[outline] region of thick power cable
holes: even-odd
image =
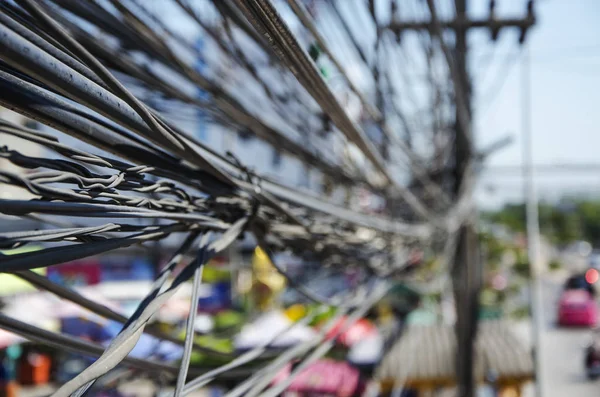
[[[247,3],[240,0],[235,0],[239,7],[258,30],[268,37],[276,52],[281,59],[290,69],[301,83],[349,140],[357,146],[385,178],[392,191],[397,192],[414,211],[422,217],[433,222],[437,222],[420,200],[409,190],[397,184],[391,177],[383,160],[372,143],[368,139],[363,131],[350,119],[329,88],[314,65],[269,0],[251,0]]]
[[[293,323],[279,332],[276,333],[268,339],[256,347],[244,353],[230,362],[224,365],[214,369],[194,379],[185,385],[184,392],[184,396],[204,386],[216,378],[220,374],[249,363],[258,358],[279,338],[295,327],[300,327],[306,325],[311,322],[320,311],[317,309],[310,311],[307,315],[300,320]]]
[[[373,119],[377,121],[381,119],[382,116],[380,111],[372,106],[348,76],[345,69],[332,52],[326,42],[317,29],[310,17],[304,5],[298,0],[288,0],[288,3],[298,18],[311,33],[317,42],[320,48],[328,57],[341,74],[351,90],[360,100],[364,107],[369,113]]]
[[[191,303],[186,323],[186,328],[184,350],[177,379],[175,391],[175,397],[179,397],[181,394],[187,378],[195,335],[195,330],[199,299],[199,293],[204,265],[206,261],[204,256],[206,252],[202,251],[195,260],[199,263],[198,264],[194,272],[192,287]],[[210,234],[208,233],[202,236],[200,244],[201,247],[206,245]]]
[[[120,334],[114,339],[100,358],[76,377],[62,386],[54,395],[54,397],[65,397],[98,378],[116,366],[133,348],[141,335],[145,326],[157,309],[173,296],[182,283],[193,275],[197,267],[202,265],[213,256],[231,244],[243,231],[249,218],[245,217],[239,220],[226,232],[219,238],[209,243],[204,240],[205,244],[200,246],[197,254],[205,261],[193,261],[179,274],[167,289],[161,292],[163,287],[178,261],[174,260],[161,272],[150,293],[140,304]],[[196,238],[192,234],[176,254],[174,258],[181,256]]]
[[[412,195],[411,193],[409,196],[404,196],[405,198],[409,197],[408,198],[412,197],[409,201],[413,200],[412,201],[414,205],[415,204],[417,207],[421,208],[423,207],[419,204],[417,204],[415,203],[416,199]],[[423,209],[422,209],[422,211],[427,211]],[[70,76],[73,77],[73,75]],[[61,76],[56,76],[59,77]]]
[[[15,273],[16,276],[26,281],[41,290],[50,292],[61,298],[74,303],[96,314],[111,320],[119,322],[123,324],[127,322],[128,318],[113,310],[86,297],[75,291],[52,282],[45,277],[38,274],[30,270],[20,271]],[[144,332],[157,338],[171,342],[182,346],[184,342],[178,338],[160,331],[154,327],[148,326]],[[208,354],[219,356],[228,356],[228,355],[201,345],[196,344],[192,347],[197,351]]]
[[[53,347],[62,351],[69,351],[73,353],[82,354],[87,356],[98,357],[102,354],[104,350],[102,346],[68,336],[51,332],[20,321],[0,313],[0,328],[16,334],[32,341]],[[123,363],[129,365],[151,372],[165,372],[175,374],[177,370],[175,366],[129,357],[124,357]]]
[[[43,214],[87,218],[133,218],[142,220],[169,219],[176,223],[130,227],[117,221],[98,226],[70,227],[34,232],[8,233],[0,242],[12,247],[39,241],[65,241],[65,246],[45,249],[41,252],[0,257],[0,271],[20,271],[31,268],[26,262],[47,266],[120,247],[182,233],[193,241],[198,233],[224,232],[220,239],[201,246],[198,258],[208,258],[228,246],[250,226],[263,229],[265,234],[295,249],[314,249],[317,254],[375,252],[373,245],[358,238],[359,227],[423,240],[430,237],[436,228],[463,224],[460,204],[434,223],[404,223],[381,216],[365,215],[259,177],[238,162],[228,160],[206,149],[135,98],[105,67],[113,65],[128,84],[136,81],[181,100],[187,100],[176,88],[165,87],[166,80],[152,84],[151,73],[144,72],[133,56],[125,55],[118,62],[105,59],[117,54],[115,48],[128,52],[138,50],[205,90],[220,87],[204,78],[170,51],[165,40],[121,3],[112,1],[122,15],[106,11],[99,3],[74,3],[104,30],[117,32],[113,37],[123,39],[123,47],[95,47],[85,33],[64,22],[70,18],[54,17],[57,9],[28,0],[18,0],[33,14],[22,16],[32,24],[31,15],[46,23],[28,33],[25,25],[0,26],[0,39],[5,49],[0,57],[0,86],[6,94],[0,102],[118,156],[119,160],[71,150],[50,137],[20,130],[9,125],[0,125],[0,132],[32,138],[64,156],[67,160],[38,158],[2,148],[0,155],[19,167],[40,169],[25,175],[2,171],[0,182],[27,188],[43,200],[7,200],[0,203],[3,212],[18,216]],[[271,33],[280,57],[294,70],[299,81],[330,115],[347,137],[363,150],[372,148],[346,114],[268,0],[250,0],[241,6],[249,5],[257,19],[252,22]],[[160,304],[170,297],[180,284],[194,276],[199,281],[199,268],[206,259],[199,259],[185,267],[169,287],[165,281],[175,265],[173,260],[160,275],[151,292],[98,361],[61,388],[57,395],[82,394],[103,373],[124,361]],[[329,349],[333,342],[320,343],[325,337],[326,329],[322,329],[317,339],[288,351],[235,392],[258,394],[269,384],[267,370],[274,372],[292,359],[308,355],[306,365]],[[212,98],[226,116],[257,128],[267,128],[219,93]],[[184,343],[186,347],[176,394],[184,394],[192,388],[184,384],[194,333],[188,330]],[[415,196],[398,186],[419,215],[428,215]],[[153,180],[157,176],[174,180],[177,184]],[[90,113],[89,109],[104,115],[110,122]],[[71,38],[56,21],[68,29],[76,38]],[[61,99],[57,91],[78,104]],[[215,376],[234,367],[213,371]],[[250,205],[258,210],[247,216]],[[191,313],[188,328],[194,322]],[[311,246],[317,238],[320,244]]]
[[[380,172],[384,175],[388,182],[392,181],[384,162],[366,136],[349,118],[333,94],[308,56],[301,47],[281,17],[269,1],[261,0],[253,0],[247,1],[235,0],[238,7],[255,27],[260,32],[268,38],[276,53],[308,91],[346,137],[358,147]]]

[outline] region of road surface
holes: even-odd
[[[543,318],[544,330],[542,340],[543,353],[542,374],[544,397],[593,397],[600,396],[600,381],[590,381],[586,378],[583,365],[584,347],[589,338],[589,330],[581,329],[570,329],[560,328],[556,326],[557,305],[562,287],[563,278],[554,276],[543,279],[543,299],[544,303]]]

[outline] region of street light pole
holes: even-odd
[[[543,296],[540,276],[541,272],[540,237],[538,209],[538,203],[533,174],[531,103],[531,72],[529,46],[526,44],[523,50],[521,91],[522,101],[521,107],[522,115],[523,159],[524,192],[526,201],[526,216],[527,238],[528,258],[530,270],[530,292],[533,321],[533,329],[534,355],[536,374],[536,396],[541,397],[545,395],[543,388],[542,369],[543,361],[542,357],[543,351],[541,344],[543,327],[542,318],[542,308]]]

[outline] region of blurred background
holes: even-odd
[[[0,396],[92,395],[105,396],[219,395],[566,396],[597,396],[600,392],[600,341],[596,285],[600,277],[600,162],[597,158],[600,90],[600,3],[593,0],[120,0],[4,0],[0,10],[0,182]],[[105,360],[126,337],[131,347],[108,369],[75,386],[96,359]],[[210,254],[198,250],[197,233],[212,230]],[[241,218],[244,222],[230,242],[221,244]],[[138,319],[144,332],[133,330]]]

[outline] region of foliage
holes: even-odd
[[[508,286],[506,292],[507,295],[511,295],[512,296],[516,295],[521,292],[522,288],[525,286],[523,282],[519,280],[512,280],[510,284]]]
[[[521,293],[528,281],[530,268],[526,250],[517,246],[513,243],[496,237],[490,233],[481,233],[479,237],[485,259],[486,270],[490,272],[487,282],[480,294],[480,318],[485,319],[499,318],[508,315],[513,317],[522,318],[528,316],[528,309],[525,305],[510,313],[505,313],[507,306],[511,306],[515,303],[509,305],[510,301],[522,301]],[[491,282],[496,275],[501,275],[507,278],[508,283],[505,289],[496,290]],[[512,219],[510,214],[506,219]],[[513,215],[519,212],[514,210]]]
[[[496,238],[492,235],[487,233],[481,233],[479,237],[484,249],[486,260],[486,264],[491,270],[495,270],[499,267],[502,260],[503,256],[509,247]]]
[[[600,245],[600,200],[568,199],[564,199],[554,204],[542,202],[538,208],[541,232],[555,244],[565,245],[577,240],[584,240],[589,241],[594,245]],[[524,232],[526,228],[525,208],[524,204],[507,204],[499,211],[483,213],[483,218],[491,222],[505,226],[514,232]]]
[[[520,263],[529,261],[528,260],[528,253],[526,249],[516,248],[515,247],[513,252],[514,252],[516,260],[516,262]]]
[[[201,346],[215,350],[225,354],[233,353],[234,349],[232,340],[228,338],[221,338],[210,335],[199,335],[194,338],[195,343]],[[200,366],[200,365],[211,366],[223,365],[231,361],[231,358],[224,356],[216,356],[196,351],[192,351],[190,364]],[[181,340],[185,340],[185,331],[183,331],[178,335]]]
[[[430,257],[423,261],[423,262],[417,269],[415,273],[415,278],[421,280],[426,280],[430,278],[432,274],[438,274],[440,267],[440,258],[436,257]]]
[[[222,281],[227,281],[231,279],[231,272],[228,270],[216,265],[209,264],[204,267],[203,274],[202,278],[204,283],[214,283]]]
[[[562,268],[562,263],[559,261],[555,259],[554,259],[550,261],[548,265],[550,270],[553,271],[554,271],[558,270]]]
[[[337,308],[333,306],[328,306],[327,308],[322,311],[318,314],[316,314],[312,321],[310,323],[311,326],[316,326],[323,323],[332,318],[335,314],[337,310]],[[315,304],[316,305],[311,305],[309,306],[309,310],[319,310],[320,306]]]
[[[498,298],[499,298],[497,291],[494,290],[490,288],[485,288],[481,291],[480,296],[480,302],[482,306],[492,306],[496,305],[500,303]]]
[[[525,232],[525,208],[523,204],[506,204],[501,210],[493,212],[486,212],[482,214],[482,218],[495,223],[503,225],[515,232]]]
[[[215,325],[215,329],[224,329],[238,326],[242,325],[245,319],[244,315],[240,313],[231,310],[227,310],[219,313],[214,317]]]
[[[514,266],[514,271],[520,276],[525,278],[529,278],[530,274],[530,266],[528,261],[518,261]]]
[[[440,303],[442,300],[442,294],[441,292],[437,292],[429,295],[430,300],[436,303]]]
[[[528,317],[529,317],[530,313],[529,312],[529,307],[525,306],[524,306],[516,308],[509,313],[509,316],[515,319],[524,319]]]

